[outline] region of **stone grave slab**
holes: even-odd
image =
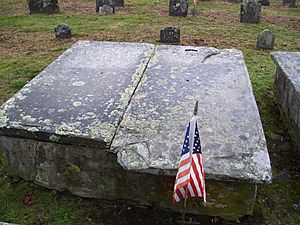
[[[275,90],[274,92],[282,113],[289,126],[291,133],[295,140],[298,145],[299,150],[300,148],[300,52],[272,52],[271,56],[273,60],[276,65],[275,86]]]
[[[80,42],[67,51],[45,69],[36,77],[26,85],[13,97],[4,104],[0,111],[0,134],[4,135],[69,144],[75,144],[105,148],[109,146],[118,125],[136,86],[143,73],[154,47],[153,45],[145,44],[138,45],[127,43],[95,42]]]
[[[1,107],[0,116],[0,151],[9,164],[8,173],[17,175],[44,187],[61,191],[67,190],[78,196],[112,200],[121,200],[139,205],[157,207],[174,211],[181,211],[182,204],[172,205],[172,192],[185,130],[192,113],[195,101],[200,100],[199,120],[207,187],[208,206],[203,207],[200,199],[192,199],[188,201],[188,213],[235,218],[252,213],[257,188],[256,183],[269,182],[271,178],[270,163],[264,136],[248,73],[241,52],[233,49],[219,50],[214,48],[181,46],[156,46],[138,43],[80,42],[67,51],[43,71]]]
[[[270,163],[264,135],[259,115],[248,74],[241,51],[235,50],[220,50],[212,48],[175,46],[158,46],[154,55],[151,59],[140,84],[124,116],[112,145],[112,150],[118,154],[118,163],[128,170],[142,171],[157,174],[176,174],[180,153],[179,155],[187,124],[191,117],[195,101],[199,99],[199,129],[201,134],[206,172],[206,176],[223,180],[232,179],[250,180],[255,182],[264,181],[270,181],[271,177]]]

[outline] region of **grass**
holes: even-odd
[[[255,97],[258,105],[267,139],[272,162],[273,172],[275,176],[283,170],[288,170],[288,181],[260,186],[254,214],[254,224],[300,224],[299,213],[292,206],[300,202],[299,178],[297,162],[299,154],[291,141],[274,101],[273,90],[275,67],[270,57],[270,51],[262,51],[255,48],[257,34],[267,27],[276,35],[274,51],[300,51],[300,9],[283,7],[281,1],[273,0],[270,7],[263,7],[261,23],[257,24],[240,24],[239,19],[240,4],[217,0],[201,1],[197,8],[199,15],[195,17],[177,18],[168,16],[168,0],[127,0],[125,8],[118,8],[114,16],[99,16],[94,12],[95,4],[93,0],[66,0],[60,2],[61,12],[56,14],[37,14],[29,15],[26,1],[20,0],[1,0],[0,5],[0,105],[4,102],[63,52],[78,40],[99,40],[158,43],[160,29],[166,26],[176,26],[181,28],[181,45],[202,45],[220,48],[237,48],[243,52],[251,80]],[[21,180],[15,180],[7,176],[5,170],[6,163],[1,159],[0,164],[0,221],[9,221],[22,224],[100,224],[104,221],[108,224],[116,224],[116,222],[108,219],[112,211],[118,220],[117,224],[127,224],[123,221],[134,221],[130,224],[138,224],[138,216],[131,216],[137,220],[129,220],[117,214],[120,210],[118,205],[109,211],[105,206],[100,205],[95,201],[59,194],[36,187]],[[56,40],[53,33],[53,27],[62,22],[71,25],[73,38],[68,40]],[[27,192],[34,194],[34,203],[30,205],[24,205],[23,200]],[[143,210],[136,213],[145,219],[157,215]],[[284,137],[284,142],[273,140],[269,137],[275,133],[280,134]],[[283,146],[288,144],[289,148],[283,148]],[[227,221],[225,223],[233,224]]]

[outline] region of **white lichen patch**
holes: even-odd
[[[81,81],[77,81],[71,84],[74,86],[78,86],[76,87],[83,86],[85,85],[85,82]]]
[[[8,118],[4,110],[0,110],[0,127],[5,127],[7,125],[8,119]]]
[[[22,117],[23,121],[27,122],[32,123],[36,121],[36,118],[33,118],[29,115],[24,116]]]
[[[81,105],[83,104],[79,101],[75,101],[74,103],[73,101],[73,105],[76,107],[80,106]]]
[[[104,122],[102,122],[98,120],[97,120],[87,127],[87,132],[89,137],[92,138],[103,138],[104,141],[108,143],[110,143],[114,134],[116,130],[116,127],[112,124]]]
[[[49,138],[49,140],[55,142],[59,142],[60,141],[60,137],[56,135],[50,135]]]
[[[37,132],[40,130],[36,127],[29,127],[25,129],[29,131],[32,132]]]
[[[64,136],[71,135],[78,135],[83,136],[83,134],[80,130],[80,126],[81,124],[80,122],[70,123],[66,124],[68,123],[63,122],[62,124],[58,126],[55,130],[55,134],[62,135],[66,135]]]

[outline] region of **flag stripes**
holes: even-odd
[[[203,197],[204,202],[206,202],[206,194],[205,187],[204,172],[202,160],[201,147],[200,138],[197,123],[197,118],[194,116],[190,122],[187,129],[183,146],[182,151],[179,167],[175,182],[174,189],[173,202],[175,203],[180,201],[188,197]]]

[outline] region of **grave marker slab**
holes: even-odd
[[[300,52],[272,52],[271,56],[276,66],[275,87],[274,91],[276,98],[281,110],[283,115],[289,126],[291,133],[294,137],[294,138],[300,150],[300,75]]]
[[[232,218],[251,214],[256,195],[256,183],[270,181],[271,177],[270,163],[259,115],[252,92],[250,80],[241,52],[233,49],[218,50],[214,48],[182,46],[159,46],[137,43],[80,42],[67,51],[43,71],[0,108],[0,151],[9,163],[11,171],[36,184],[61,191],[68,190],[75,195],[110,200],[125,200],[130,203],[163,208],[180,212],[181,206],[172,204],[172,195],[175,176],[179,160],[181,147],[187,123],[191,117],[195,100],[200,101],[199,120],[206,174],[208,206],[204,208],[199,199],[189,200],[187,213],[210,215]]]
[[[62,23],[64,24],[60,24],[55,27],[54,26],[54,30],[56,38],[70,38],[72,37],[71,30],[70,26],[66,24]]]
[[[169,15],[172,16],[187,16],[188,12],[188,0],[170,0],[169,3]]]
[[[59,7],[58,0],[28,0],[28,6],[31,14],[32,13],[48,12],[47,13],[57,12],[59,11]]]
[[[180,30],[179,28],[171,27],[167,27],[162,29],[161,28],[160,35],[160,42],[165,43],[180,43]]]
[[[273,49],[274,46],[275,36],[270,30],[266,29],[259,34],[257,39],[257,43],[256,47],[260,49]]]
[[[259,2],[256,0],[243,0],[242,5],[241,3],[240,18],[240,22],[245,23],[259,23],[260,21],[261,7],[260,2]]]

